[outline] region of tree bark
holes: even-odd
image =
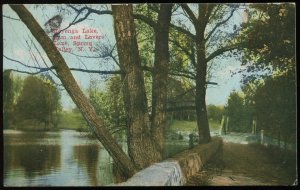
[[[126,178],[130,177],[137,171],[133,163],[123,151],[109,132],[105,127],[102,119],[98,117],[94,109],[79,87],[71,73],[65,61],[53,43],[28,10],[22,5],[10,5],[11,8],[17,13],[19,17],[28,28],[36,39],[40,44],[46,53],[49,59],[52,63],[57,73],[58,78],[60,79],[63,85],[72,99],[79,109],[91,128],[94,133],[98,139],[113,158],[119,164],[123,174]]]
[[[155,30],[155,56],[153,72],[152,95],[152,106],[151,131],[152,139],[155,144],[156,149],[160,152],[160,159],[162,159],[164,148],[164,138],[165,128],[167,124],[166,110],[167,98],[167,93],[169,58],[169,27],[171,19],[172,9],[172,4],[161,4],[158,16],[157,26]]]
[[[141,169],[146,167],[155,162],[160,161],[160,154],[156,149],[151,140],[150,127],[150,123],[144,82],[144,78],[140,60],[134,24],[132,5],[112,5],[112,9],[113,13],[115,34],[117,43],[117,47],[120,64],[126,73],[123,87],[123,91],[125,100],[125,106],[128,122],[128,136],[127,134],[128,152],[129,156],[132,160],[137,168]]]
[[[202,21],[200,20],[204,18],[199,18],[198,25],[195,26],[196,32],[196,52],[197,56],[196,73],[196,93],[195,102],[196,108],[197,122],[199,137],[199,143],[206,143],[210,141],[211,139],[208,120],[207,116],[206,101],[206,84],[207,68],[207,64],[205,52],[206,52],[205,46],[204,33],[206,24],[205,19]]]
[[[205,56],[204,43],[200,43],[197,47],[197,55],[196,76],[196,94],[195,101],[197,118],[197,122],[199,137],[199,143],[206,143],[210,141],[211,139],[208,121],[207,117],[206,100],[205,102],[206,96],[206,85],[205,80],[206,82],[206,76],[207,64],[205,60]]]
[[[279,130],[278,133],[278,146],[280,150],[281,142],[281,135]]]

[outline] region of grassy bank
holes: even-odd
[[[84,131],[88,131],[88,127],[86,122],[80,112],[78,112],[62,111],[59,115],[58,124],[56,128],[52,126],[48,127],[48,130],[71,129],[71,130]],[[175,132],[179,131],[186,132],[196,132],[198,131],[197,126],[197,122],[195,121],[185,121],[175,120],[170,124],[169,129],[170,131]],[[34,121],[26,122],[28,121],[24,121],[18,125],[23,126],[22,129],[23,130],[44,131],[45,129],[43,126],[43,124],[37,123]],[[215,131],[219,129],[220,124],[216,121],[209,121],[210,129],[210,131]],[[17,125],[10,128],[14,129],[18,129]]]
[[[190,132],[194,131],[194,132],[198,131],[197,126],[197,122],[195,121],[186,121],[174,120],[170,126],[170,128],[168,128],[172,131],[177,131]],[[211,120],[209,121],[210,131],[214,131],[219,130],[220,123],[217,121]]]
[[[56,127],[53,123],[51,123],[47,126],[46,127],[44,122],[41,122],[36,119],[28,119],[20,121],[19,122],[15,124],[11,124],[8,129],[12,129],[26,131],[56,131],[62,129],[68,129],[80,131],[88,131],[88,127],[86,122],[82,116],[81,113],[77,112],[62,111],[60,114],[59,112],[58,119]]]
[[[59,117],[59,121],[58,128],[61,129],[69,129],[81,131],[86,131],[88,130],[86,121],[84,119],[81,114],[82,113],[76,112],[70,112],[64,111],[60,113]]]

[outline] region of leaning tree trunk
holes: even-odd
[[[166,110],[167,96],[167,86],[169,59],[169,48],[168,44],[169,40],[169,28],[171,17],[172,4],[161,4],[160,9],[158,15],[157,27],[155,29],[155,58],[153,72],[152,95],[152,106],[151,131],[152,139],[155,144],[156,149],[160,152],[160,160],[163,156],[164,146],[164,136],[165,128],[167,124]]]
[[[11,8],[17,13],[19,17],[28,28],[37,41],[38,41],[46,53],[53,66],[57,73],[58,77],[69,94],[74,102],[77,106],[88,123],[94,133],[98,139],[113,158],[114,160],[118,162],[124,176],[131,177],[136,171],[135,166],[115,140],[109,132],[105,127],[102,119],[98,117],[94,109],[88,100],[79,87],[71,73],[65,61],[53,43],[28,10],[22,5],[10,5]]]
[[[156,150],[154,145],[151,140],[150,128],[150,124],[148,112],[146,94],[144,82],[144,78],[140,60],[136,37],[133,15],[132,5],[113,5],[112,7],[114,22],[115,35],[116,37],[118,54],[120,63],[125,72],[125,79],[123,87],[123,90],[125,102],[125,108],[127,116],[128,132],[127,138],[129,156],[132,160],[137,168],[141,169],[146,167],[155,162],[160,161],[160,153]]]

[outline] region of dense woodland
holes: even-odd
[[[99,45],[98,53],[113,60],[118,67],[108,78],[103,91],[96,80],[91,79],[89,88],[85,90],[80,88],[71,73],[77,70],[70,67],[53,43],[53,39],[58,33],[46,31],[23,5],[10,5],[48,56],[52,66],[41,68],[36,68],[37,72],[25,78],[21,78],[15,73],[23,71],[10,69],[3,72],[4,128],[10,128],[28,123],[39,125],[48,130],[56,127],[59,122],[59,113],[61,109],[59,88],[63,86],[70,96],[83,116],[89,128],[112,156],[115,162],[115,167],[121,178],[126,179],[138,171],[155,162],[161,161],[164,147],[166,126],[172,119],[187,120],[197,120],[199,143],[206,143],[211,141],[209,119],[221,122],[223,114],[230,118],[229,129],[234,132],[250,132],[253,120],[257,122],[258,130],[264,129],[266,133],[278,139],[295,143],[296,122],[295,37],[295,5],[287,3],[276,4],[148,4],[103,6],[75,5],[62,5],[57,9],[74,17],[74,21],[69,26],[82,22],[92,14],[96,14],[101,20],[101,15],[108,14],[113,16],[116,46],[109,44]],[[214,70],[226,57],[232,57],[241,62],[241,68],[238,72],[243,74],[242,92],[233,91],[228,98],[228,102],[225,106],[206,105],[206,90],[209,85],[216,85],[219,81],[211,81]],[[128,144],[128,156],[122,149],[111,134],[120,130],[125,130]],[[237,10],[244,14],[244,21],[238,26],[229,21]],[[53,32],[61,26],[52,22],[49,26]],[[187,17],[190,24],[183,23],[179,15]],[[62,84],[55,83],[52,77],[57,77]],[[99,70],[98,74],[108,74]],[[92,72],[87,69],[80,72]],[[17,61],[11,58],[4,57],[13,61]]]

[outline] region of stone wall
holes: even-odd
[[[202,170],[203,166],[212,158],[217,154],[222,153],[222,145],[223,147],[222,139],[218,137],[214,137],[210,143],[195,146],[194,148],[184,151],[162,162],[154,164],[144,169],[137,173],[132,177],[125,182],[117,184],[111,184],[114,186],[180,186],[185,184],[187,178],[193,175]]]
[[[183,176],[186,178],[196,174],[197,172],[202,170],[203,166],[216,154],[222,152],[222,148],[223,142],[222,144],[222,139],[218,137],[214,137],[210,143],[199,145],[190,150],[186,150],[177,154],[171,158],[167,159],[170,160],[174,160],[178,161],[183,173]]]

